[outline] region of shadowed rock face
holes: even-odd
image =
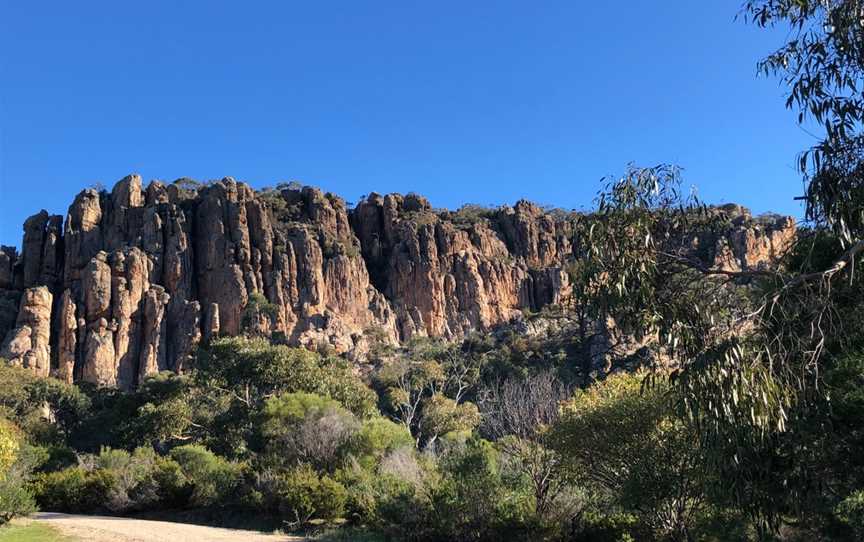
[[[0,329],[0,356],[42,374],[130,389],[147,374],[188,367],[197,342],[219,334],[256,333],[315,349],[324,345],[357,361],[365,358],[370,333],[395,343],[417,335],[457,338],[472,330],[486,330],[520,317],[523,312],[563,301],[571,292],[564,267],[574,253],[570,220],[525,201],[472,216],[433,210],[425,198],[415,195],[370,195],[349,212],[344,200],[311,187],[259,193],[229,178],[205,186],[151,182],[145,189],[138,175],[121,179],[109,193],[86,189],[77,195],[64,219],[42,211],[25,221],[21,253],[4,246],[0,252],[0,299],[20,299],[18,316],[11,329]],[[763,266],[782,252],[796,234],[792,218],[752,219],[744,208],[723,209],[734,217],[723,236],[694,235],[693,245],[708,262],[731,270]]]

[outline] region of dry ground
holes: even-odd
[[[45,512],[32,515],[33,520],[49,525],[66,535],[81,540],[96,542],[287,542],[300,542],[302,538],[289,536],[266,534],[254,531],[235,530],[180,523],[113,517],[78,515]]]

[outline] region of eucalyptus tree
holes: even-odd
[[[786,459],[790,445],[805,450],[806,443],[789,440],[790,423],[800,423],[825,400],[821,376],[826,363],[861,339],[861,280],[851,272],[860,257],[852,245],[844,244],[836,234],[822,229],[804,231],[775,266],[739,269],[714,265],[699,246],[730,230],[730,218],[724,209],[705,206],[683,190],[680,169],[662,164],[651,168],[630,167],[622,177],[609,180],[598,198],[598,206],[582,230],[584,268],[591,270],[583,276],[599,301],[594,307],[597,317],[612,319],[619,333],[629,335],[642,345],[643,362],[657,370],[645,381],[648,386],[662,378],[674,383],[678,413],[695,425],[708,466],[716,472],[714,478],[736,506],[747,510],[765,532],[778,529],[780,520],[806,498],[807,482],[788,490],[791,479],[777,465],[782,442]]]
[[[788,88],[787,108],[796,111],[799,124],[822,132],[814,135],[819,141],[800,155],[799,166],[806,183],[806,192],[802,199],[806,201],[808,218],[831,227],[846,245],[856,253],[864,248],[861,240],[864,233],[864,113],[864,3],[860,0],[748,0],[743,7],[743,18],[763,28],[778,27],[788,30],[788,41],[761,61],[758,68],[762,74],[778,76]]]

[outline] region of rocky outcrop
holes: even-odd
[[[55,316],[53,324],[56,336],[55,342],[57,377],[69,383],[73,383],[77,346],[78,323],[76,316],[76,307],[71,291],[67,289],[62,294],[55,310]]]
[[[17,251],[14,247],[0,246],[0,289],[11,289],[14,285],[13,267],[17,260]]]
[[[326,348],[358,361],[364,358],[372,340],[398,342],[416,335],[456,338],[474,330],[489,330],[547,306],[566,302],[571,290],[565,267],[574,256],[572,221],[566,214],[548,212],[527,201],[496,209],[467,208],[456,212],[434,210],[422,195],[371,194],[350,211],[342,199],[310,187],[257,191],[230,178],[202,186],[186,179],[168,185],[155,181],[144,187],[140,177],[132,174],[119,181],[110,192],[85,189],[74,199],[65,219],[42,211],[25,221],[21,253],[5,247],[0,251],[0,299],[21,299],[17,318],[2,344],[2,357],[44,375],[50,372],[68,381],[81,380],[104,386],[134,387],[143,377],[164,370],[182,371],[191,365],[196,345],[220,334],[254,334],[313,349]],[[795,234],[791,218],[760,221],[738,211],[721,237],[697,236],[693,245],[708,261],[731,269],[759,266],[776,256]]]
[[[564,220],[555,220],[529,202],[519,202],[515,208],[501,208],[491,217],[457,225],[445,214],[434,212],[424,198],[414,195],[372,195],[358,205],[351,217],[376,285],[391,302],[397,312],[397,334],[401,340],[417,334],[453,338],[474,329],[486,329],[518,317],[523,309],[534,310],[546,304],[560,302],[568,295],[568,278],[562,267],[571,255],[571,232]]]
[[[38,376],[48,376],[51,368],[51,348],[50,344],[51,322],[51,314],[53,297],[47,287],[42,286],[26,289],[21,299],[19,312],[15,327],[7,335],[0,353],[0,357],[4,358],[14,365],[32,369]]]
[[[748,209],[736,204],[728,204],[714,209],[715,216],[720,222],[709,231],[699,234],[693,239],[692,246],[701,259],[716,268],[731,271],[761,269],[783,256],[795,242],[797,229],[793,217],[769,214],[753,218]]]
[[[115,351],[113,343],[113,329],[109,328],[106,318],[100,318],[88,327],[83,344],[83,349],[81,363],[81,380],[101,386],[113,386],[118,383],[115,359]]]

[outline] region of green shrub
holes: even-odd
[[[75,451],[70,447],[63,445],[49,445],[47,446],[26,446],[22,448],[22,453],[30,456],[29,460],[33,469],[39,472],[48,472],[60,470],[77,465],[77,457]]]
[[[41,449],[20,441],[20,436],[17,430],[11,423],[0,420],[0,445],[0,455],[4,464],[0,470],[0,525],[5,524],[14,517],[26,515],[35,511],[36,507],[33,497],[25,486],[26,479],[34,466],[44,457]]]
[[[59,445],[79,423],[89,407],[89,400],[77,387],[53,378],[40,378],[27,368],[11,366],[4,362],[0,364],[0,418],[7,418],[21,429],[31,443]],[[46,405],[51,411],[52,421],[47,420],[44,414]]]
[[[356,523],[370,525],[375,517],[379,500],[376,484],[380,477],[356,464],[353,467],[337,471],[334,476],[346,489],[345,518]]]
[[[449,214],[450,220],[458,227],[466,229],[481,221],[489,220],[495,217],[496,211],[495,209],[477,204],[466,204]]]
[[[241,318],[241,329],[247,333],[256,333],[259,320],[263,317],[269,319],[272,323],[278,317],[279,307],[271,302],[261,293],[257,292],[253,292],[249,296],[246,307],[244,309]]]
[[[0,470],[0,526],[14,517],[31,513],[36,509],[34,499],[25,486],[27,479],[35,466],[44,461],[46,454],[42,448],[30,445],[21,440],[21,436],[17,428],[9,422],[0,419],[0,454],[3,464]]]
[[[354,374],[347,360],[326,357],[302,348],[293,348],[281,345],[270,345],[265,339],[252,339],[234,337],[217,339],[199,351],[196,376],[199,384],[207,391],[212,391],[214,395],[227,393],[232,399],[241,396],[250,398],[244,407],[258,407],[269,397],[282,393],[299,392],[314,393],[332,398],[358,417],[369,417],[376,412],[376,395]]]
[[[747,516],[745,511],[734,507],[726,508],[719,506],[709,506],[699,514],[695,521],[695,526],[690,536],[700,542],[724,542],[730,540],[748,541],[758,539],[753,523]]]
[[[480,415],[476,406],[469,402],[458,403],[440,393],[435,393],[425,401],[420,426],[421,431],[424,436],[432,441],[443,435],[450,433],[470,433],[480,422]]]
[[[186,445],[174,449],[170,452],[170,456],[179,466],[191,490],[190,505],[200,507],[226,505],[241,480],[241,465],[227,461],[201,446],[195,445]],[[167,465],[162,473],[172,477],[177,473],[172,470],[173,466]],[[177,482],[175,477],[172,482]]]
[[[645,525],[650,525],[662,536],[673,536],[674,532],[687,532],[705,503],[701,496],[705,481],[698,441],[692,427],[677,417],[670,405],[669,389],[662,384],[651,386],[642,385],[645,374],[619,373],[576,393],[571,401],[564,405],[562,418],[553,428],[550,443],[564,461],[564,468],[596,496],[604,496],[623,510],[636,514]]]
[[[116,482],[111,488],[104,504],[106,508],[113,512],[122,512],[134,509],[142,509],[152,504],[153,500],[152,496],[138,490],[139,485],[148,479],[157,461],[157,456],[151,448],[137,448],[133,453],[122,450],[103,448],[98,456],[92,457],[91,461],[95,469],[102,470],[109,472],[115,477]]]
[[[404,425],[398,424],[379,415],[368,419],[363,422],[359,430],[352,438],[347,450],[364,468],[372,469],[383,459],[386,454],[400,448],[414,446],[414,440],[408,429]]]
[[[394,530],[394,526],[403,527],[409,518],[416,519],[427,516],[426,509],[420,514],[416,513],[421,507],[417,505],[415,510],[406,516],[402,514],[414,505],[416,487],[410,481],[389,473],[371,471],[356,465],[354,467],[338,471],[335,478],[346,488],[347,496],[345,507],[346,519],[356,523],[370,526],[383,531]]]
[[[603,514],[593,511],[589,511],[583,516],[570,540],[574,542],[633,542],[642,538],[637,538],[638,520],[635,515],[617,513]]]
[[[155,508],[173,509],[185,507],[189,503],[193,488],[184,474],[179,464],[171,458],[163,457],[157,457],[146,472],[128,492],[129,498],[134,508],[138,510],[147,510]]]
[[[433,533],[434,511],[426,495],[418,487],[392,477],[385,476],[377,482],[377,500],[373,515],[368,518],[369,523],[392,538],[397,539],[407,533],[412,533],[414,540],[422,540],[430,538]],[[433,485],[426,489],[435,489]]]
[[[507,494],[498,466],[498,455],[491,443],[474,437],[458,449],[451,451],[442,459],[440,467],[442,474],[440,482],[431,490],[431,505],[434,512],[433,524],[441,538],[460,540],[487,540],[498,539],[504,525],[508,523],[507,509],[502,506],[508,501]]]
[[[333,399],[309,393],[287,393],[267,400],[262,415],[261,431],[267,442],[267,450],[275,463],[298,462],[306,462],[322,469],[333,470],[341,460],[343,449],[356,431],[359,425],[352,414],[344,409]]]
[[[27,489],[17,480],[7,478],[0,482],[0,526],[6,523],[16,516],[25,516],[36,511],[36,505],[33,497]]]
[[[835,509],[835,515],[840,522],[848,527],[852,532],[857,540],[864,540],[864,490],[860,490],[852,494],[842,501]]]
[[[0,480],[4,479],[7,472],[15,461],[20,447],[18,430],[12,423],[0,418]]]
[[[286,522],[293,525],[301,525],[312,519],[334,520],[343,516],[347,499],[347,491],[342,484],[327,476],[320,476],[308,465],[301,465],[284,474],[280,490],[280,510]]]
[[[86,513],[96,511],[105,507],[109,493],[117,482],[115,475],[109,471],[103,470],[88,471],[81,467],[73,467],[60,471],[40,474],[35,477],[31,485],[32,491],[39,506],[43,509],[51,511],[77,513]]]

